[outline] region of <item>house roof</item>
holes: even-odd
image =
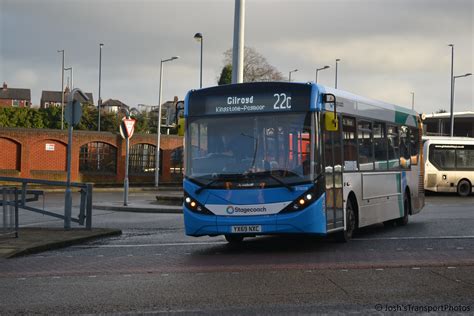
[[[47,91],[43,90],[42,93],[41,98],[41,102],[61,102],[61,92],[59,91]],[[88,103],[94,104],[93,96],[92,93],[85,93],[86,95],[89,99]],[[85,102],[85,100],[79,95],[77,95],[79,101],[81,102]],[[66,91],[64,100],[67,102],[67,98],[68,94]]]
[[[5,99],[22,100],[26,100],[31,101],[31,93],[30,89],[14,88],[1,88],[1,85],[0,88],[0,99]]]
[[[109,99],[102,103],[102,107],[124,107],[128,109],[130,107],[119,100],[113,99]]]

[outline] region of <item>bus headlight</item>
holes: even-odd
[[[315,185],[296,199],[286,207],[286,208],[279,212],[279,214],[282,214],[302,210],[310,205],[316,201],[318,196],[322,195],[322,191],[319,189],[320,185],[321,184],[317,183]]]
[[[185,191],[184,198],[184,204],[190,211],[201,214],[206,215],[215,215],[196,200],[190,196]]]

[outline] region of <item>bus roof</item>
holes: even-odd
[[[318,86],[318,90],[324,93],[333,93],[336,97],[340,97],[362,103],[366,103],[383,109],[401,112],[410,115],[414,115],[418,117],[419,113],[409,108],[377,100],[365,97],[346,91],[325,86],[319,84],[315,84]]]
[[[474,138],[468,137],[459,137],[439,136],[424,136],[422,137],[423,141],[435,144],[474,144]]]
[[[277,82],[256,82],[224,85],[189,91],[185,101],[185,116],[223,114],[253,113],[260,112],[255,106],[246,106],[249,110],[242,110],[240,106],[235,106],[234,101],[239,102],[244,99],[252,99],[253,104],[264,104],[263,112],[283,112],[288,109],[274,109],[275,100],[274,96],[286,91],[291,98],[293,106],[291,110],[317,111],[324,110],[333,111],[333,104],[322,104],[321,94],[330,93],[336,95],[337,112],[400,124],[405,124],[416,127],[419,115],[416,111],[400,106],[364,97],[345,91],[324,86],[313,82],[301,83]],[[189,108],[189,101],[192,101],[192,109]],[[278,97],[278,102],[282,101]]]

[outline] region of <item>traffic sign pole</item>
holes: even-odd
[[[68,103],[66,108],[65,117],[68,124],[68,133],[67,156],[67,175],[65,197],[64,224],[64,228],[68,231],[71,227],[72,199],[72,195],[70,186],[71,180],[71,170],[72,140],[73,126],[79,124],[82,114],[82,110],[80,102],[74,99],[76,93],[81,95],[83,99],[87,101],[89,100],[87,96],[79,89],[76,88],[71,91],[68,98]]]
[[[134,119],[130,119],[127,111],[127,116],[122,121],[120,125],[120,132],[123,139],[124,137],[126,144],[126,153],[125,166],[124,189],[124,206],[128,206],[129,178],[128,180],[129,160],[129,140],[132,136],[134,132],[134,126],[136,121]]]
[[[128,205],[128,201],[129,181],[128,177],[129,165],[129,137],[127,137],[126,140],[126,156],[125,169],[124,188],[124,206],[126,206]]]

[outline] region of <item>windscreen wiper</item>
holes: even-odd
[[[226,180],[234,180],[242,178],[244,176],[241,174],[217,174],[219,175],[215,175],[214,178],[203,186],[195,190],[195,194],[199,194],[200,193],[204,190],[210,187],[214,183]]]
[[[266,172],[255,173],[251,174],[251,175],[268,177],[274,180],[286,188],[291,192],[293,192],[295,191],[294,187],[293,187],[286,183],[282,180],[274,175],[269,171],[264,171]]]

